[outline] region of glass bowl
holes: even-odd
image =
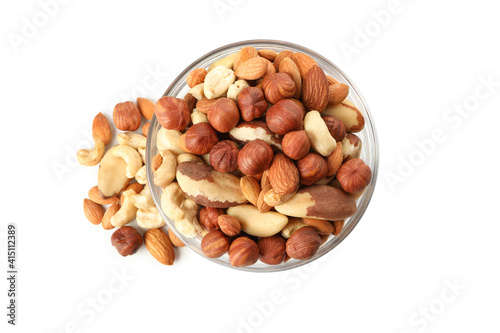
[[[254,265],[246,267],[234,267],[230,265],[228,254],[216,259],[206,258],[201,249],[201,237],[193,238],[187,238],[176,230],[174,222],[165,215],[161,208],[161,194],[162,188],[153,184],[154,173],[151,166],[153,157],[157,154],[156,141],[158,131],[161,127],[154,115],[152,119],[147,139],[146,157],[147,179],[155,205],[168,226],[188,247],[208,260],[221,265],[243,271],[258,272],[273,272],[291,269],[307,264],[321,257],[339,245],[351,232],[361,219],[371,199],[376,183],[378,171],[378,141],[375,126],[367,105],[359,91],[353,83],[338,67],[322,56],[313,51],[293,43],[271,40],[251,40],[231,44],[221,47],[210,52],[195,61],[189,66],[177,77],[163,95],[183,98],[189,89],[186,83],[186,79],[189,73],[196,68],[207,67],[214,62],[232,53],[236,52],[244,46],[252,46],[258,49],[270,49],[278,52],[285,50],[304,53],[312,57],[324,71],[327,75],[331,75],[339,81],[348,85],[350,89],[348,98],[359,108],[365,119],[365,128],[360,133],[356,133],[362,141],[361,157],[371,169],[373,174],[371,182],[360,197],[356,201],[358,209],[355,215],[345,221],[344,227],[339,236],[332,236],[319,250],[313,257],[307,260],[297,260],[293,259],[279,265],[268,265],[259,261]]]

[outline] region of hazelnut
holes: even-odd
[[[342,146],[343,160],[343,164],[351,159],[359,157],[361,152],[362,143],[360,139],[354,134],[350,133],[349,132],[341,142]]]
[[[259,258],[259,249],[257,245],[254,241],[247,237],[239,237],[233,241],[229,249],[229,259],[232,266],[237,267],[250,266],[257,262]]]
[[[260,256],[259,259],[263,262],[269,265],[277,265],[282,263],[285,257],[286,251],[286,242],[282,237],[278,235],[273,236],[260,238],[257,244],[259,249]]]
[[[310,142],[308,137],[305,131],[301,130],[302,131],[292,131],[287,133],[283,138],[282,143],[283,151],[286,155],[295,160],[299,160],[309,153],[310,149]]]
[[[112,235],[111,240],[112,245],[116,248],[120,255],[124,256],[128,256],[133,254],[137,252],[140,247],[143,243],[143,239],[140,233],[134,228],[130,226],[123,226],[115,231]]]
[[[123,131],[135,131],[140,127],[142,119],[140,111],[136,104],[132,102],[128,101],[127,102],[119,103],[114,107],[113,114],[113,122],[117,128]]]
[[[338,142],[342,141],[346,135],[346,129],[344,124],[338,119],[332,116],[324,116],[326,117],[322,117],[332,137]]]
[[[190,116],[187,104],[185,100],[167,96],[164,96],[157,101],[155,105],[155,113],[159,123],[163,127],[167,129],[174,130],[184,130],[188,125],[190,120]]]
[[[343,164],[340,168],[337,173],[337,178],[345,192],[352,194],[361,192],[367,187],[370,182],[372,176],[372,172],[369,166],[364,163],[361,159],[357,158],[353,158]]]
[[[204,207],[200,210],[199,215],[199,222],[205,230],[210,231],[214,230],[219,229],[218,220],[219,216],[224,214],[224,210],[220,208],[206,207]]]
[[[233,141],[228,140],[224,140],[219,142],[211,149],[210,154],[210,163],[214,168],[216,170],[223,173],[232,172],[238,168],[238,156],[239,150],[237,146]]]
[[[235,217],[228,215],[219,215],[218,219],[218,223],[220,228],[222,232],[228,236],[232,237],[237,235],[239,234],[241,230],[241,226],[239,222]]]
[[[197,155],[201,155],[209,153],[213,147],[218,141],[217,133],[211,125],[207,123],[199,123],[192,126],[186,131],[185,142],[185,147],[189,150],[187,151]]]
[[[238,108],[236,104],[232,99],[226,98],[219,98],[216,103],[212,106],[208,112],[208,119],[211,125],[219,132],[224,133],[228,132],[235,127],[239,120],[240,116]]]
[[[238,164],[239,168],[244,174],[249,175],[257,175],[263,172],[268,169],[273,159],[274,154],[273,150],[270,145],[265,142],[261,140],[255,140],[246,144],[240,151],[238,155]]]
[[[297,167],[299,172],[300,178],[300,183],[306,185],[311,185],[322,179],[326,177],[328,171],[328,167],[327,162],[322,156],[316,153],[313,152],[309,153],[303,158],[297,161]]]
[[[204,236],[201,242],[201,248],[203,253],[209,258],[216,258],[220,257],[225,254],[228,250],[230,245],[228,237],[219,230],[213,230]]]
[[[321,244],[321,239],[316,230],[312,227],[306,226],[295,231],[287,241],[286,244],[286,253],[292,258],[302,260],[310,259],[318,250]]]
[[[189,113],[190,112],[192,112],[196,106],[198,100],[190,93],[187,93],[184,98],[185,101],[187,105]]]
[[[203,98],[199,100],[198,100],[196,104],[196,108],[201,112],[207,114],[209,114],[208,113],[218,100],[219,99],[211,99]]]
[[[291,131],[297,130],[301,130],[303,126],[303,113],[298,104],[289,99],[285,99],[280,101],[274,105],[267,111],[266,118],[266,122],[268,126],[273,132],[278,134],[283,135]]]
[[[294,96],[296,89],[295,83],[289,75],[285,73],[276,73],[266,77],[262,84],[262,89],[267,99],[270,103],[275,104],[281,100],[290,98]]]
[[[263,92],[260,88],[254,87],[247,87],[242,90],[238,96],[238,104],[243,120],[247,121],[251,121],[262,116],[266,112],[268,105]]]

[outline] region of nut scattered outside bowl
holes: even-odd
[[[162,229],[156,228],[158,229],[150,229],[145,232],[144,237],[144,242],[147,248],[150,253],[156,260],[165,265],[173,265],[175,258],[175,253],[170,239],[166,233]]]
[[[120,255],[127,256],[135,254],[143,243],[143,239],[140,233],[134,228],[130,226],[123,226],[115,231],[112,235],[111,240],[112,245],[116,248]]]
[[[136,104],[132,102],[128,101],[127,102],[119,103],[114,107],[113,116],[113,121],[116,127],[121,130],[126,131],[135,131],[140,127],[142,119],[141,118],[141,114]]]

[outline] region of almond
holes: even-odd
[[[175,234],[170,228],[168,231],[168,235],[173,246],[178,247],[184,247],[185,245]]]
[[[292,79],[295,83],[296,89],[296,91],[293,97],[297,99],[300,98],[302,91],[302,79],[299,71],[295,63],[289,58],[284,58],[280,63],[279,68],[279,72],[288,74]]]
[[[264,197],[267,192],[271,189],[272,189],[272,185],[270,184],[269,184],[264,188],[262,189],[260,193],[258,198],[256,207],[257,207],[260,213],[264,213],[269,211],[273,208],[267,204],[264,200]]]
[[[98,113],[100,114],[96,115],[93,121],[92,130],[92,134],[94,138],[98,138],[105,144],[103,145],[108,145],[110,142],[112,138],[112,133],[111,126],[107,118],[102,113]]]
[[[250,59],[239,65],[237,70],[235,71],[235,75],[239,78],[247,80],[255,80],[260,78],[264,76],[267,72],[268,64],[268,60],[259,57],[255,57]]]
[[[204,68],[198,68],[194,70],[188,75],[188,76],[186,80],[189,87],[190,88],[192,88],[197,85],[203,83],[207,74],[207,70]]]
[[[274,207],[282,204],[286,202],[291,199],[294,195],[296,193],[287,194],[283,195],[278,193],[272,188],[266,192],[263,199],[266,204],[272,207]]]
[[[308,111],[315,110],[321,112],[325,110],[328,104],[329,98],[329,88],[328,81],[324,72],[319,66],[313,66],[308,72],[305,77],[303,81],[302,96],[302,100],[305,106]]]
[[[235,72],[241,64],[252,58],[258,57],[258,51],[253,47],[248,46],[250,47],[245,47],[240,50],[236,55],[234,59],[233,68]]]
[[[96,225],[100,224],[103,218],[104,212],[102,206],[96,203],[89,199],[84,199],[83,210],[84,208],[84,213],[88,220],[95,225]]]
[[[265,58],[270,61],[273,62],[277,56],[278,54],[277,52],[269,49],[262,49],[258,51],[258,55],[261,57]]]
[[[141,130],[143,135],[146,137],[147,137],[150,125],[150,122],[146,122],[148,123],[144,123]]]
[[[161,263],[165,265],[173,265],[175,258],[175,254],[172,243],[166,233],[161,229],[148,229],[144,235],[144,242],[146,247],[153,257]]]
[[[251,176],[245,176],[240,179],[240,185],[242,192],[246,199],[252,203],[253,205],[257,206],[258,198],[261,191],[261,188],[259,184],[255,178]]]
[[[329,85],[328,106],[336,105],[346,99],[349,93],[349,86],[345,84],[341,83],[335,83]]]
[[[160,154],[156,154],[153,158],[153,171],[155,171],[160,167],[163,162],[163,159],[161,155]]]
[[[285,58],[291,58],[293,54],[293,52],[288,50],[283,50],[285,51],[281,51],[276,57],[274,61],[274,66],[277,72],[278,70],[279,72],[279,68],[281,61]]]
[[[102,220],[102,227],[106,230],[110,230],[114,228],[114,227],[111,223],[111,218],[117,213],[120,208],[121,207],[119,202],[116,202],[109,207],[105,213]]]
[[[340,82],[331,76],[327,75],[327,78],[329,85],[336,84],[337,84]]]
[[[316,61],[311,57],[308,55],[301,53],[294,53],[291,57],[291,58],[295,63],[296,64],[301,75],[302,79],[304,79],[309,70],[314,66],[317,65]]]
[[[336,230],[334,226],[331,222],[324,220],[312,218],[303,218],[304,223],[309,226],[315,228],[319,235],[327,235],[332,233]]]
[[[335,175],[340,168],[342,164],[343,160],[342,146],[341,142],[337,142],[337,146],[333,152],[327,159],[328,168],[327,177],[331,177]]]
[[[287,156],[279,152],[274,158],[268,171],[269,180],[271,184],[273,189],[279,194],[285,195],[294,193],[298,190],[300,177],[299,172],[294,162]]]
[[[137,100],[137,105],[139,109],[140,112],[145,119],[150,120],[151,120],[152,117],[154,113],[155,104],[151,101],[145,98],[138,97]]]
[[[335,236],[339,236],[344,226],[344,220],[338,220],[340,221],[335,221],[333,222],[335,231],[332,234]]]
[[[105,199],[104,199],[100,196],[99,191],[97,186],[94,186],[89,190],[88,195],[90,199],[91,200],[96,203],[102,205],[113,204],[119,201],[119,198],[115,196]]]

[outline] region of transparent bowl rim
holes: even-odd
[[[210,58],[228,49],[239,47],[251,46],[262,48],[262,43],[268,47],[273,47],[291,48],[319,59],[330,66],[334,70],[350,85],[352,91],[357,97],[359,101],[363,106],[365,119],[368,118],[367,126],[362,130],[370,131],[373,138],[371,154],[373,154],[372,179],[369,185],[361,196],[362,200],[358,205],[358,209],[355,215],[349,219],[356,218],[343,228],[341,234],[323,245],[317,253],[312,258],[305,260],[296,260],[290,264],[270,265],[263,267],[255,267],[251,266],[243,267],[234,267],[228,262],[222,260],[209,258],[204,255],[199,248],[191,244],[190,239],[186,237],[176,230],[174,223],[166,216],[161,208],[161,200],[157,192],[150,188],[153,200],[161,215],[166,222],[168,227],[192,250],[207,260],[229,268],[241,271],[256,272],[279,272],[297,268],[312,262],[320,258],[340,244],[352,231],[357,225],[365,213],[373,195],[378,176],[379,162],[379,150],[377,133],[373,118],[366,101],[355,84],[347,76],[344,72],[329,60],[316,52],[300,45],[280,40],[254,39],[228,44],[213,50],[200,57],[188,66],[173,80],[171,84],[162,96],[170,96],[172,91],[176,88],[180,80],[188,74],[207,58]],[[154,173],[152,169],[152,160],[155,154],[150,153],[157,147],[151,147],[153,139],[151,134],[157,124],[157,120],[155,115],[153,115],[147,138],[146,151],[146,162],[147,184],[153,184]]]

